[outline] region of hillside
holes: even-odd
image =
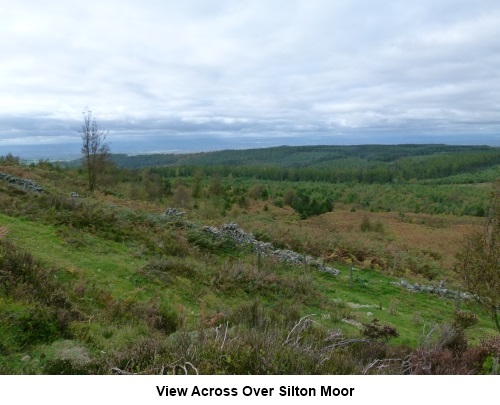
[[[326,145],[308,146],[283,146],[254,149],[232,150],[226,150],[207,152],[167,154],[113,154],[113,160],[119,167],[136,168],[171,165],[200,166],[258,166],[262,165],[288,167],[323,167],[340,163],[339,166],[345,166],[349,159],[356,159],[352,162],[364,161],[389,163],[410,157],[426,157],[434,155],[446,156],[452,154],[468,154],[472,153],[499,154],[499,148],[487,146],[471,146],[428,144],[408,144],[406,145],[363,145],[341,146]],[[74,167],[79,161],[74,161],[68,164]]]
[[[379,145],[279,147],[243,150],[229,150],[191,154],[158,154],[129,156],[125,155],[112,155],[112,160],[118,167],[134,169],[149,167],[162,167],[157,171],[166,176],[174,176],[180,172],[189,175],[201,170],[208,175],[219,173],[225,176],[230,174],[239,178],[255,178],[274,181],[320,181],[330,183],[341,183],[352,182],[368,184],[381,184],[413,180],[424,182],[455,184],[494,181],[500,174],[500,148],[484,146],[454,146],[434,145]],[[76,160],[69,165],[73,167],[79,165]]]
[[[102,176],[100,190],[90,195],[83,173],[76,169],[63,169],[47,162],[31,165],[1,165],[0,191],[0,373],[65,374],[106,374],[115,372],[161,374],[249,374],[474,373],[491,373],[491,356],[498,356],[498,336],[489,317],[470,298],[455,298],[462,285],[452,269],[466,233],[482,224],[481,216],[463,215],[468,207],[485,207],[489,190],[488,184],[429,184],[409,183],[360,186],[311,182],[278,182],[196,171],[167,176],[158,169],[132,170],[112,168]],[[479,322],[456,335],[455,341],[444,338],[458,317],[473,313]],[[409,290],[406,283],[432,286],[434,293]],[[317,207],[320,213],[305,211],[305,207]],[[330,209],[321,201],[330,197]],[[177,207],[166,215],[167,207]]]

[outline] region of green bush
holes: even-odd
[[[313,216],[319,215],[328,212],[332,211],[333,207],[333,203],[332,199],[328,197],[324,197],[321,201],[318,196],[311,197],[310,192],[304,189],[299,189],[292,203],[292,208],[300,214],[301,219],[304,219]]]
[[[208,252],[220,255],[224,255],[238,250],[235,241],[228,237],[224,236],[225,237],[218,238],[213,235],[197,230],[191,230],[187,232],[187,240],[194,245]]]
[[[61,335],[57,323],[57,319],[53,311],[46,307],[36,304],[26,307],[19,311],[9,314],[7,318],[7,323],[8,327],[16,331],[16,339],[20,347],[31,345],[41,342],[49,342]]]

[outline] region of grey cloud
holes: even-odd
[[[67,2],[54,1],[43,7],[38,2],[18,0],[0,19],[0,35],[11,40],[0,42],[0,95],[0,142],[51,136],[53,140],[76,136],[82,109],[89,105],[113,138],[167,134],[173,136],[207,134],[214,136],[275,136],[309,137],[315,133],[335,138],[340,133],[362,137],[385,132],[388,138],[407,132],[413,142],[416,134],[489,133],[493,137],[500,129],[500,44],[500,5],[495,1],[371,1],[229,1],[207,2],[196,0],[171,3],[147,0],[139,4],[131,1],[87,2],[69,6]]]

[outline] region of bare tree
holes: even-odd
[[[107,132],[100,130],[95,119],[92,116],[92,112],[88,110],[83,113],[83,123],[79,132],[82,138],[82,148],[81,148],[83,163],[85,169],[87,173],[88,182],[90,191],[94,191],[99,174],[103,171],[108,161],[110,149],[108,144],[105,143]]]

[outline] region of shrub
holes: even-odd
[[[0,265],[2,277],[0,279],[0,293],[22,301],[37,302],[42,305],[69,312],[75,319],[79,316],[71,302],[69,302],[66,291],[57,279],[55,270],[44,267],[28,252],[21,250],[11,243],[5,240],[0,240]]]
[[[449,375],[470,374],[471,370],[458,359],[453,354],[449,349],[439,348],[428,349],[424,348],[418,348],[406,359],[406,363],[403,368],[403,372],[406,374],[429,375]]]
[[[333,203],[332,198],[326,197],[319,201],[319,197],[311,197],[309,193],[305,190],[299,190],[296,196],[293,201],[292,208],[300,214],[301,219],[305,219],[312,216],[320,215],[327,212],[331,212],[333,208]]]
[[[469,311],[461,310],[456,310],[452,321],[452,325],[458,329],[463,330],[472,326],[479,322],[478,316],[473,313]]]
[[[172,198],[173,205],[184,208],[189,208],[191,205],[192,199],[192,195],[188,188],[184,185],[180,184],[175,188]]]
[[[254,200],[261,199],[265,200],[269,195],[267,188],[264,185],[260,184],[254,184],[248,191],[248,196]]]
[[[399,333],[395,327],[385,324],[379,324],[377,319],[373,319],[371,323],[363,323],[363,327],[361,331],[362,335],[370,339],[386,341],[393,337],[398,337]]]
[[[220,238],[218,238],[210,234],[201,231],[195,230],[190,230],[187,234],[187,239],[189,242],[202,249],[212,253],[221,255],[236,251],[237,246],[233,239],[225,236]]]
[[[287,189],[284,195],[283,196],[283,202],[284,204],[289,206],[293,206],[296,198],[296,193],[294,189]]]
[[[347,319],[351,317],[351,310],[344,301],[334,301],[329,305],[328,311],[329,317],[332,323],[340,323],[343,319]]]
[[[367,216],[364,216],[360,225],[360,230],[363,232],[371,231],[372,230],[372,226],[371,222]]]
[[[132,311],[137,318],[140,319],[145,320],[148,326],[169,335],[174,332],[179,328],[181,321],[176,311],[169,305],[165,303],[156,301],[150,301],[152,302],[139,303],[133,307]]]
[[[243,303],[235,309],[229,314],[228,319],[231,324],[243,324],[253,328],[264,328],[265,326],[270,324],[270,319],[266,316],[266,312],[259,299],[255,299],[252,301]]]
[[[100,362],[101,373],[111,373],[113,368],[117,368],[124,371],[132,373],[138,372],[144,374],[160,374],[164,368],[165,365],[175,360],[173,356],[177,353],[173,347],[169,347],[165,339],[154,336],[140,336],[130,344],[123,348],[112,353]]]
[[[360,225],[360,230],[363,232],[374,232],[382,234],[385,233],[385,229],[383,223],[379,220],[375,221],[375,223],[372,223],[367,216],[364,216]]]
[[[17,330],[16,336],[18,344],[21,346],[30,345],[41,342],[49,342],[60,335],[57,324],[57,320],[53,311],[46,307],[36,304],[13,313],[11,313],[7,320],[11,328]]]

